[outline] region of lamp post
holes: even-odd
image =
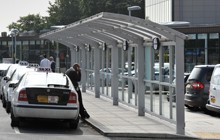
[[[19,29],[12,29],[10,34],[12,38],[13,47],[12,48],[12,53],[13,63],[15,63],[16,55],[17,51],[16,53],[16,43],[17,45],[16,41],[16,37],[19,31],[17,30]]]
[[[140,10],[141,10],[141,7],[139,6],[131,6],[127,8],[128,12],[129,12],[129,16],[131,16],[131,11]]]

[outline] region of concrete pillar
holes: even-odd
[[[145,68],[145,78],[148,80],[153,80],[154,78],[154,51],[152,47],[152,43],[149,43],[145,42],[145,65],[146,63]],[[152,93],[153,89],[153,84],[149,84],[151,83],[147,84],[150,86],[150,106],[149,110],[147,107],[147,111],[148,110],[151,112],[153,112],[153,91]]]
[[[137,56],[137,65],[138,73],[137,78],[138,76],[138,82],[137,80],[138,84],[138,115],[140,116],[144,116],[145,114],[145,91],[144,87],[145,89],[144,80],[144,65],[145,67],[144,62],[145,62],[144,59],[145,55],[143,54],[145,54],[144,49],[143,42],[139,42],[138,44],[137,51],[138,55]]]
[[[131,60],[132,62],[131,58],[132,48],[133,47],[129,46],[127,52],[128,50],[128,76],[132,76],[131,73],[131,62],[132,64]],[[130,103],[130,99],[132,99],[133,84],[131,79],[129,77],[128,82],[128,103]]]
[[[85,71],[86,67],[86,51],[84,47],[82,47],[82,58],[81,71],[81,75],[82,77],[81,78],[82,92],[86,92],[86,69]]]
[[[118,59],[118,54],[119,50],[118,46],[113,46],[112,49],[111,57],[113,58],[111,58],[112,62],[111,60],[112,65],[111,66],[112,70],[111,85],[112,86],[111,89],[112,94],[113,98],[113,105],[118,105],[118,62],[119,64]]]
[[[59,52],[59,44],[60,43],[56,42],[56,72],[60,72],[60,65]]]
[[[181,39],[177,37],[176,40],[175,52],[176,60],[176,94],[177,92],[176,101],[176,120],[176,126],[177,134],[184,135],[185,135],[185,120],[184,103],[184,69],[184,40]]]
[[[100,72],[99,74],[100,66],[100,49],[97,47],[95,47],[94,54],[94,62],[95,68],[94,66],[95,70],[95,82],[94,80],[95,88],[95,96],[96,98],[100,98]]]

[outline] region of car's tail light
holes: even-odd
[[[203,84],[200,82],[195,82],[191,84],[192,88],[199,89],[203,89],[204,88],[204,84]]]
[[[74,92],[70,92],[69,97],[68,103],[77,103],[77,97],[75,93]]]
[[[26,90],[24,89],[19,92],[18,101],[27,101],[27,97]]]

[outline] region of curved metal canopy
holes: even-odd
[[[135,43],[139,40],[143,40],[149,42],[155,37],[160,38],[161,42],[166,41],[176,41],[176,36],[182,39],[186,39],[186,35],[176,31],[168,27],[152,22],[151,21],[125,15],[111,13],[103,12],[84,19],[65,26],[62,28],[51,31],[40,35],[40,38],[43,38],[55,41],[68,46],[68,47],[75,46],[83,46],[83,44],[88,44],[95,45],[104,43],[115,46],[116,43],[127,41]]]

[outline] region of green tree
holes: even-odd
[[[144,18],[144,0],[125,0],[121,1],[117,0],[58,0],[53,4],[50,3],[49,11],[48,9],[49,15],[49,23],[55,25],[64,25],[72,23],[76,21],[96,14],[102,12],[110,12],[115,13],[128,15],[128,12],[127,7],[137,5],[141,7],[141,10],[139,11],[132,12],[132,16],[141,17],[139,18]]]
[[[42,17],[38,14],[34,15],[35,14],[29,14],[28,16],[20,17],[20,18],[16,23],[14,22],[8,26],[9,30],[13,29],[14,28],[18,29],[21,32],[33,30],[34,31],[37,33],[41,32],[39,31],[41,30],[48,27],[47,23],[47,19],[46,17]]]
[[[48,20],[49,23],[55,25],[64,25],[69,24],[76,21],[80,19],[81,15],[79,9],[79,0],[59,0],[54,3],[55,4],[50,3],[50,6],[48,11],[49,15]]]
[[[136,5],[141,7],[141,9],[140,11],[136,11],[132,13],[132,15],[137,17],[144,18],[144,0],[125,0],[121,1],[117,0],[98,0],[100,1],[94,0],[81,0],[80,3],[80,9],[83,16],[83,18],[96,14],[102,12],[110,12],[114,13],[123,14],[127,15],[128,13],[127,7]]]

